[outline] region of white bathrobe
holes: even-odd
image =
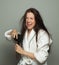
[[[48,54],[49,46],[50,44],[51,46],[52,41],[49,37],[47,33],[43,30],[40,30],[38,33],[37,43],[36,40],[36,35],[34,30],[32,28],[32,30],[29,35],[30,36],[27,36],[28,32],[27,34],[28,31],[26,30],[23,41],[23,49],[26,51],[33,53],[35,57],[35,60],[32,60],[31,58],[24,56],[22,56],[22,57],[18,64],[16,65],[47,65],[47,60],[49,53]],[[5,32],[5,37],[7,37],[10,41],[11,39],[11,35],[10,37],[7,33],[11,32],[13,30],[8,30],[10,31]]]

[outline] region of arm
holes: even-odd
[[[22,49],[20,45],[16,44],[15,47],[16,52],[22,55],[24,55],[31,58],[31,59],[35,59],[34,54],[26,51]]]
[[[50,40],[48,34],[45,32],[41,32],[41,36],[37,35],[39,36],[38,39],[37,46],[38,44],[37,50],[34,54],[34,55],[36,59],[37,60],[41,63],[44,63],[47,59],[49,55],[48,51],[49,49],[49,45],[50,41],[49,43]],[[40,38],[39,39],[39,37],[40,37]]]
[[[9,40],[13,39],[12,38],[10,34],[11,31],[12,33],[12,29],[9,30],[4,33],[4,36]]]
[[[7,31],[6,30],[5,34],[4,34],[7,39],[10,40],[13,38],[15,38],[15,35],[17,40],[18,36],[17,38],[18,34],[18,31],[17,33],[16,29],[11,30],[13,29],[11,29]]]

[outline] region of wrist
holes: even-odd
[[[26,51],[23,51],[22,55],[29,57],[30,57],[30,53]]]
[[[21,52],[22,55],[26,55],[26,51],[22,50],[22,54]]]

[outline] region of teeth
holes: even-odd
[[[28,23],[28,25],[31,25],[31,23]]]
[[[30,25],[32,24],[27,24]]]
[[[29,25],[31,25],[30,23]]]

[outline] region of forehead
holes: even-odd
[[[27,12],[26,17],[34,17],[34,14],[31,12]]]

